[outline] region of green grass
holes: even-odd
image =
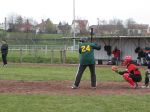
[[[39,37],[45,39],[52,38],[62,38],[64,36],[60,34],[39,34],[41,36]]]
[[[131,95],[127,96],[127,95],[122,96],[118,95],[119,96],[114,95],[106,96],[105,95],[101,96],[59,96],[39,95],[29,95],[31,94],[26,95],[8,94],[1,94],[0,97],[0,106],[1,112],[149,112],[150,106],[149,108],[149,103],[150,95],[141,96],[135,95]]]
[[[1,70],[0,75],[0,79],[11,80],[74,80],[74,78],[76,74],[78,67],[79,66],[71,66],[65,67],[62,65],[56,66],[52,66],[44,64],[9,64],[6,68],[2,67]],[[96,67],[97,80],[100,81],[122,81],[122,77],[117,74],[111,71],[111,67]],[[87,68],[83,75],[82,80],[90,80],[90,75],[89,68]]]
[[[46,53],[44,50],[38,49],[38,50],[22,51],[23,52],[19,51],[9,51],[8,56],[8,61],[11,62],[22,62],[37,63],[56,63],[54,64],[62,63],[61,58],[63,58],[63,55],[60,55],[65,51],[57,50],[53,50],[55,51],[48,50]],[[65,52],[66,58],[66,63],[71,63],[69,64],[78,63],[79,61],[79,55],[78,51],[67,51]],[[0,57],[0,61],[2,60]]]
[[[91,96],[81,95],[78,96],[74,95],[55,95],[33,94],[10,94],[0,93],[0,112],[149,112],[150,108],[149,105],[150,94],[148,95],[137,95],[133,94],[129,95],[94,95],[96,96],[89,95]],[[0,79],[7,80],[41,80],[39,81],[48,80],[74,80],[75,74],[77,70],[77,66],[68,66],[68,67],[61,65],[58,66],[54,65],[54,66],[46,64],[16,64],[10,63],[6,68],[1,66],[0,71]],[[119,81],[124,81],[120,76],[115,73],[111,71],[111,67],[96,67],[97,81],[116,81],[122,83]],[[82,80],[90,80],[90,73],[88,69],[87,68],[85,72],[83,75]]]
[[[36,35],[37,37],[38,39],[38,37],[41,38],[45,39],[52,38],[61,38],[64,36],[60,34],[40,34]],[[24,37],[28,34],[27,33],[19,32],[8,32],[6,33],[10,36],[8,37],[15,37],[15,36],[19,37],[20,36]],[[33,33],[28,33],[29,36],[31,36],[31,38],[35,38],[35,34]],[[0,33],[3,33],[1,30]]]

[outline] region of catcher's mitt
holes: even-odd
[[[118,71],[118,67],[117,66],[113,66],[111,67],[112,71]]]

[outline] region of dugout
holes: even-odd
[[[111,53],[114,48],[117,46],[117,47],[121,52],[121,60],[123,60],[124,56],[127,55],[131,55],[136,62],[138,55],[139,54],[135,53],[135,49],[138,47],[142,48],[149,47],[150,47],[150,36],[102,36],[100,37],[95,37],[93,38],[93,42],[95,42],[101,45],[101,49],[100,51],[96,51],[95,49],[95,58],[97,62],[97,64],[106,64],[108,61],[109,59],[110,61],[113,56],[112,53],[111,55],[107,55],[110,54],[105,50],[105,46],[110,46]]]

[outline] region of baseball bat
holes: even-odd
[[[91,28],[91,43],[93,40],[93,28]]]

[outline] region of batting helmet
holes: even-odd
[[[80,42],[87,42],[88,41],[88,37],[82,37],[81,39],[80,37]]]

